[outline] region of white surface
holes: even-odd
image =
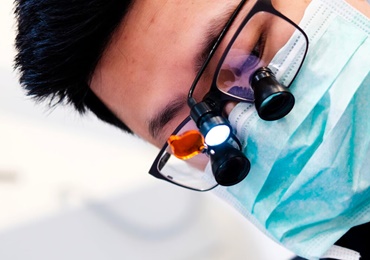
[[[243,218],[210,194],[189,192],[155,179],[146,173],[157,151],[145,143],[99,121],[93,116],[81,118],[72,110],[67,108],[50,111],[44,106],[36,105],[25,96],[17,82],[16,74],[12,69],[14,28],[11,1],[5,0],[0,3],[0,205],[0,259],[12,260],[21,259],[55,259],[79,260],[84,259],[247,259],[257,260],[274,259],[288,259],[291,254],[263,236]]]

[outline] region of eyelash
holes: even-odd
[[[258,64],[262,57],[264,52],[264,48],[266,41],[266,34],[264,31],[259,37],[259,38],[256,44],[250,54],[247,60],[243,63],[242,67],[242,71],[245,71],[245,69],[250,70],[252,69]],[[252,61],[251,59],[252,57]]]

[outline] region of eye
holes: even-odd
[[[241,71],[248,71],[255,67],[259,62],[260,61],[259,54],[250,54],[246,59],[242,65],[241,67]]]
[[[261,34],[256,44],[253,48],[249,55],[248,54],[244,62],[241,67],[241,71],[245,72],[248,71],[252,71],[260,62],[262,58],[264,51],[265,44],[266,40],[265,33],[261,33]]]

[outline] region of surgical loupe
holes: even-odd
[[[244,154],[238,149],[234,147],[227,142],[232,134],[232,128],[227,120],[222,114],[221,109],[225,101],[221,101],[222,94],[216,89],[212,89],[201,102],[197,103],[193,98],[188,98],[188,103],[191,109],[190,116],[195,122],[204,138],[205,144],[208,148],[207,152],[210,157],[213,174],[218,184],[225,186],[235,185],[244,179],[248,174],[250,170],[250,162]],[[278,82],[273,72],[268,67],[262,67],[255,72],[250,78],[250,82],[255,94],[255,105],[259,115],[262,119],[270,121],[280,119],[289,113],[294,105],[294,98],[289,89]]]

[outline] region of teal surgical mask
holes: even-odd
[[[253,105],[240,103],[231,112],[229,119],[242,143],[244,152],[251,162],[251,172],[240,184],[229,187],[216,187],[215,192],[239,211],[269,236],[300,256],[311,259],[327,256],[332,245],[352,227],[370,221],[370,43],[370,20],[342,0],[312,0],[299,26],[308,34],[310,41],[309,51],[305,63],[290,88],[296,99],[295,107],[285,118],[271,122],[264,121],[259,118]],[[288,69],[295,65],[289,42],[286,47],[277,54],[270,65],[282,82],[290,77]]]

